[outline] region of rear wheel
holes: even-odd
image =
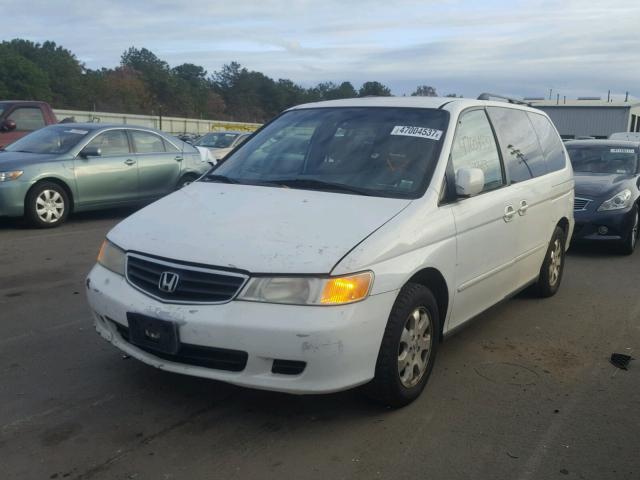
[[[561,283],[564,268],[565,252],[565,234],[564,230],[557,226],[555,229],[541,268],[538,280],[535,286],[538,294],[542,297],[549,297],[555,295]]]
[[[377,361],[375,376],[371,383],[365,387],[367,395],[375,400],[394,407],[399,407],[409,404],[420,395],[426,384],[433,367],[439,341],[439,317],[436,299],[430,290],[422,285],[409,283],[400,292],[391,312],[383,338]]]
[[[180,179],[176,187],[176,190],[183,188],[197,180],[198,178],[196,175],[192,174],[187,174],[180,178]]]
[[[50,228],[59,226],[65,221],[68,215],[70,207],[70,203],[69,198],[65,190],[59,184],[51,182],[42,182],[34,187],[30,190],[25,201],[25,212],[28,222],[34,226],[41,228]]]
[[[637,241],[638,236],[639,220],[639,216],[638,205],[636,204],[633,208],[631,212],[631,219],[630,226],[629,230],[626,235],[621,246],[621,250],[623,254],[629,255],[634,252]]]

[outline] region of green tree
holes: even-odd
[[[46,74],[48,86],[51,93],[48,100],[59,108],[83,108],[87,106],[87,92],[85,88],[84,75],[85,69],[72,52],[50,41],[46,41],[41,44],[21,39],[15,39],[2,44],[37,66],[39,70]]]
[[[51,101],[53,95],[49,85],[49,80],[47,74],[35,64],[18,53],[3,42],[0,46],[0,98],[13,99],[38,100]]]
[[[371,96],[391,96],[391,92],[389,88],[379,82],[375,81],[370,81],[364,83],[360,88],[358,93],[360,97]]]
[[[438,96],[435,88],[431,86],[426,85],[422,85],[417,87],[415,91],[410,95],[413,96],[423,96],[434,97]]]

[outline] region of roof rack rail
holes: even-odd
[[[520,100],[505,96],[489,93],[482,93],[476,98],[479,100],[490,100],[493,98],[503,100],[508,102],[508,103],[532,106],[530,102]]]

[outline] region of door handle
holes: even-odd
[[[522,200],[520,203],[520,206],[518,210],[518,214],[523,217],[526,213],[529,207],[528,202],[527,204],[526,200]]]
[[[136,163],[135,160],[129,159],[127,159],[124,163],[129,166],[131,166],[135,164]]]
[[[516,213],[516,211],[512,205],[509,205],[505,207],[505,208],[503,217],[504,221],[508,223],[512,220]]]
[[[183,159],[183,157],[181,156],[176,156],[175,159],[177,162],[181,162]]]

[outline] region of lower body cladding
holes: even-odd
[[[572,240],[577,241],[585,240],[590,241],[621,241],[625,240],[633,226],[635,219],[635,211],[632,207],[624,210],[600,212],[575,212],[575,225]]]
[[[179,305],[162,303],[136,290],[122,277],[97,264],[87,278],[87,292],[97,331],[102,337],[127,354],[152,366],[172,372],[218,380],[241,386],[300,394],[327,393],[348,389],[365,383],[373,378],[380,344],[389,315],[398,292],[394,291],[371,296],[361,302],[340,306],[299,306],[237,301],[216,305]],[[160,320],[163,325],[175,325],[178,343],[175,353],[155,351],[140,343],[132,343],[130,322],[139,318]]]

